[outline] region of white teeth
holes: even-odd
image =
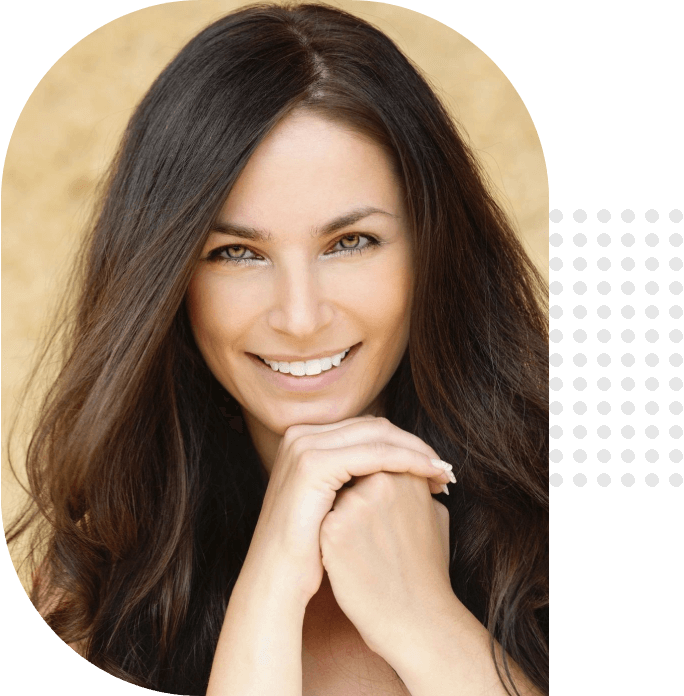
[[[334,367],[339,366],[342,360],[351,348],[333,356],[320,359],[305,361],[298,361],[290,363],[281,361],[271,361],[260,358],[274,371],[278,371],[284,374],[291,374],[295,376],[310,376],[317,375]]]

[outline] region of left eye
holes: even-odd
[[[248,265],[260,262],[264,259],[245,246],[235,244],[220,247],[215,249],[207,255],[207,260],[219,262]],[[332,248],[325,256],[345,255],[364,252],[372,247],[379,246],[381,242],[369,235],[361,234],[349,234],[339,239]]]

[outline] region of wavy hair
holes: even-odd
[[[69,285],[74,289],[35,364],[29,383],[42,371],[52,347],[61,346],[57,375],[41,404],[26,455],[30,500],[6,533],[9,544],[31,530],[28,561],[37,568],[30,596],[55,632],[67,642],[79,644],[86,659],[119,678],[144,687],[177,694],[204,693],[225,611],[256,525],[267,483],[236,400],[213,377],[193,340],[184,303],[186,289],[212,224],[246,162],[270,130],[294,109],[308,109],[367,134],[390,152],[403,184],[415,252],[415,280],[408,350],[384,391],[388,420],[422,438],[453,464],[459,483],[445,500],[451,519],[450,575],[454,592],[490,632],[491,657],[508,694],[510,674],[505,652],[501,669],[495,653],[495,638],[542,693],[548,693],[548,337],[546,283],[527,256],[509,220],[494,199],[479,164],[429,83],[388,37],[362,19],[323,4],[249,6],[221,18],[193,38],[159,75],[133,114],[105,181]]]

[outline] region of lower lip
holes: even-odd
[[[317,375],[297,377],[275,371],[254,354],[247,354],[261,370],[265,378],[278,387],[285,390],[295,392],[313,392],[327,387],[343,377],[348,370],[361,344],[359,343],[352,347],[340,365]]]

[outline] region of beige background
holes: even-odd
[[[160,5],[134,12],[106,25],[84,38],[58,61],[37,86],[19,117],[7,154],[2,187],[2,516],[13,513],[20,499],[20,490],[7,471],[5,439],[37,341],[50,312],[87,216],[96,182],[102,176],[134,107],[154,79],[185,42],[213,20],[246,3],[238,0],[198,0]],[[541,146],[530,115],[512,85],[492,61],[465,38],[448,27],[424,15],[392,5],[351,0],[330,0],[330,4],[352,12],[381,28],[419,66],[460,123],[491,178],[500,201],[513,218],[528,251],[548,281],[548,184]],[[22,447],[19,439],[12,460],[20,464]]]

